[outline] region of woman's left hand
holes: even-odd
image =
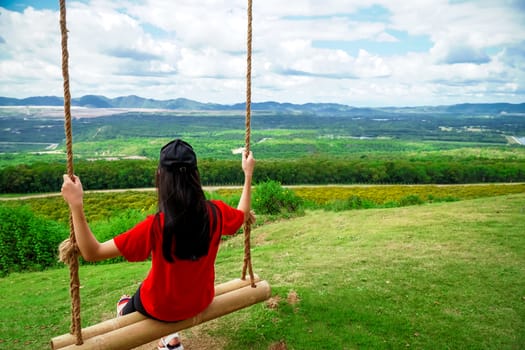
[[[255,224],[256,220],[256,216],[254,211],[252,210],[251,209],[247,222],[251,225]]]

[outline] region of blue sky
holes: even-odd
[[[525,102],[525,0],[477,0],[473,1],[421,0],[396,1],[392,0],[296,0],[289,2],[266,0],[254,1],[252,95],[253,101],[306,102],[334,102],[357,106],[396,106],[439,105],[469,102]],[[161,99],[184,97],[204,102],[229,103],[241,102],[245,99],[246,35],[246,0],[240,0],[85,0],[79,1],[67,0],[71,89],[73,97],[97,93],[111,97],[133,95]],[[38,95],[62,95],[58,1],[0,1],[0,96],[21,97]]]

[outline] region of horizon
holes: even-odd
[[[525,3],[517,0],[502,1],[449,0],[409,1],[401,3],[389,0],[329,0],[322,3],[304,0],[287,3],[270,0],[254,4],[252,100],[299,104],[310,103],[333,103],[361,107],[452,105],[462,103],[522,103],[525,99]],[[114,0],[69,0],[67,6],[68,43],[71,93],[76,96],[93,95],[95,91],[105,96],[135,95],[163,100],[176,96],[206,103],[239,103],[245,96],[245,67],[246,5],[244,0],[235,0],[227,3],[163,2],[144,0],[125,2]],[[61,56],[57,1],[18,0],[1,2],[0,11],[0,95],[22,96],[62,95]]]
[[[492,105],[497,104],[520,105],[525,104],[525,101],[521,102],[508,102],[504,101],[492,102],[477,102],[473,103],[469,102],[462,102],[450,104],[430,105],[402,105],[396,106],[392,105],[372,106],[358,106],[341,103],[327,102],[313,102],[295,103],[286,101],[282,102],[270,100],[263,101],[251,101],[251,104],[263,104],[268,103],[287,104],[303,106],[309,104],[332,104],[355,108],[369,108],[373,109],[390,108],[400,109],[407,108],[441,107],[461,105]],[[246,103],[246,101],[227,103],[205,102],[189,98],[183,97],[168,98],[164,99],[149,98],[134,94],[111,97],[98,94],[89,94],[76,97],[71,97],[71,101],[89,96],[105,98],[111,100],[120,98],[133,97],[144,99],[152,100],[156,102],[161,102],[181,100],[185,100],[202,104],[214,104],[224,106],[242,105]],[[159,109],[154,107],[142,107],[138,108],[132,107],[98,107],[74,106],[72,104],[71,108],[114,109]],[[29,96],[20,98],[5,96],[0,96],[2,98],[21,100],[33,98],[58,98],[63,100],[63,96],[49,95],[41,95],[37,96]],[[52,107],[61,108],[61,105],[4,105],[0,104],[0,108],[11,107],[18,107],[22,108],[33,107]]]

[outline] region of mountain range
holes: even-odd
[[[256,111],[299,113],[362,113],[372,113],[376,114],[385,113],[416,113],[421,112],[475,114],[525,113],[525,103],[516,104],[506,103],[468,103],[439,106],[399,107],[354,107],[342,104],[332,103],[312,103],[298,104],[270,101],[266,102],[251,103],[251,110]],[[161,100],[146,98],[134,95],[111,98],[99,95],[86,95],[78,98],[72,98],[71,105],[80,107],[93,108],[128,108],[159,109],[193,111],[226,111],[245,110],[245,103],[227,104],[204,103],[184,98]],[[0,96],[0,106],[63,106],[63,98],[55,96],[34,96],[20,99]]]

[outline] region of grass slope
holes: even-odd
[[[525,193],[491,198],[399,208],[348,211],[339,213],[318,211],[308,212],[304,217],[265,225],[253,231],[252,259],[255,271],[271,283],[273,290],[272,300],[221,318],[183,333],[189,349],[267,349],[285,344],[289,349],[522,349],[525,339]],[[0,348],[8,349],[21,347],[44,348],[51,337],[68,331],[69,321],[68,271],[64,268],[38,273],[13,274],[0,280],[2,311],[0,315]],[[123,293],[132,293],[148,269],[147,263],[86,266],[81,268],[83,324],[90,324],[113,316],[116,299]],[[224,241],[217,263],[218,281],[238,277],[242,264],[242,236]],[[199,338],[204,339],[207,345],[199,344]]]

